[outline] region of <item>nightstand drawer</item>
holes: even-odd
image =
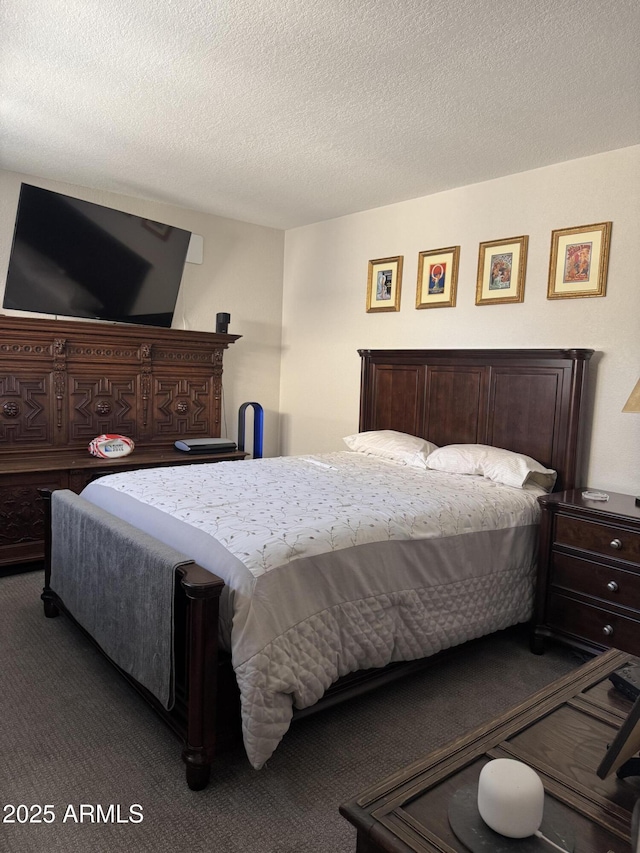
[[[556,544],[589,551],[623,560],[636,562],[640,561],[640,534],[616,526],[597,523],[591,520],[584,520],[559,514],[556,520],[555,535],[554,540]]]
[[[604,647],[613,647],[636,655],[640,654],[640,622],[610,612],[557,594],[552,594],[549,598],[547,622],[550,627],[587,640]]]
[[[616,605],[640,611],[640,574],[611,567],[601,564],[559,553],[554,553],[551,585],[584,594],[597,597]]]

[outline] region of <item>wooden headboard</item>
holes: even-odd
[[[474,443],[492,445],[528,455],[558,472],[556,491],[580,486],[581,407],[584,401],[589,362],[594,350],[582,349],[563,350],[557,349],[505,350],[359,350],[362,361],[360,419],[360,430],[392,429],[426,438],[439,446],[456,443]]]

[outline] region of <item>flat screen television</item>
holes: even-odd
[[[167,327],[171,324],[190,240],[191,232],[121,211],[22,183],[3,303],[3,308],[74,317]]]

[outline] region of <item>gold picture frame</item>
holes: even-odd
[[[403,263],[403,256],[397,256],[379,259],[370,260],[368,266],[368,274],[366,308],[367,313],[376,312],[382,312],[399,311],[401,291]]]
[[[416,309],[444,307],[455,307],[460,253],[460,246],[451,247],[419,252],[416,297]]]
[[[606,290],[612,221],[552,231],[547,299],[598,297],[606,295]]]
[[[488,305],[500,303],[520,303],[524,301],[524,291],[528,245],[528,235],[480,243],[479,250],[476,297],[475,305]]]

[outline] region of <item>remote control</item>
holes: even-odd
[[[640,666],[630,664],[612,673],[609,677],[615,688],[633,701],[640,695]]]

